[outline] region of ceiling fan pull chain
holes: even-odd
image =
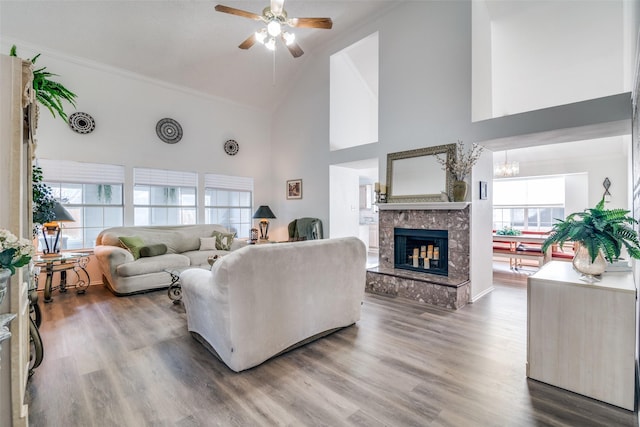
[[[276,51],[275,50],[271,53],[273,54],[272,75],[272,84],[275,88],[276,82],[276,54],[275,56]]]

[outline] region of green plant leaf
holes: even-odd
[[[75,100],[76,94],[69,90],[60,83],[52,80],[50,78],[58,75],[45,70],[46,66],[33,70],[33,88],[36,94],[37,101],[49,110],[54,118],[57,114],[66,123],[68,119],[64,109],[63,100],[75,107],[76,105]],[[11,49],[10,54],[13,56],[17,56],[15,44]],[[30,61],[35,64],[41,54],[36,54]]]
[[[600,250],[608,261],[612,262],[619,257],[623,246],[625,247],[631,258],[640,259],[640,246],[637,232],[631,227],[639,222],[629,215],[629,211],[622,209],[604,209],[604,198],[594,208],[586,209],[582,212],[569,214],[565,220],[559,220],[553,227],[550,235],[543,244],[543,250],[547,250],[549,246],[555,243],[559,244],[561,248],[565,242],[578,242],[587,249],[593,263]]]

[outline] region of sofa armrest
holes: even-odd
[[[127,250],[121,247],[106,245],[99,245],[94,248],[94,253],[100,269],[103,275],[109,283],[114,284],[113,276],[116,276],[116,268],[122,264],[134,261],[133,255]]]
[[[134,261],[133,255],[127,250],[123,248],[115,246],[103,245],[99,245],[94,248],[94,253],[97,259],[101,262],[103,261],[115,266],[128,262]]]

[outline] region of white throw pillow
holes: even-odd
[[[216,237],[201,237],[200,240],[200,246],[199,250],[216,250]]]

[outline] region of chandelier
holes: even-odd
[[[505,149],[505,159],[503,163],[494,163],[494,177],[511,177],[519,175],[519,162],[515,161],[509,162],[508,163],[507,152]]]

